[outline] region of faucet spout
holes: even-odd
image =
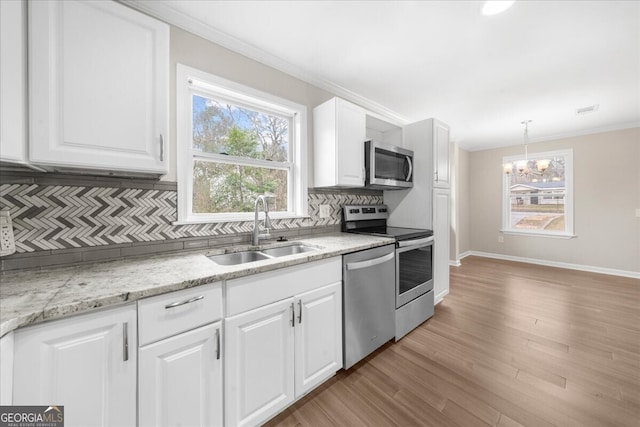
[[[256,198],[254,206],[254,224],[252,236],[252,246],[258,246],[260,239],[268,239],[271,237],[269,231],[271,227],[271,222],[268,213],[268,204],[265,195],[261,195]],[[263,228],[265,229],[265,233],[260,234],[259,229],[259,225],[258,206],[260,201],[262,201],[263,209],[265,215]]]

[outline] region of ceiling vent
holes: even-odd
[[[576,115],[582,115],[590,113],[595,112],[599,109],[599,104],[595,104],[593,105],[576,109]]]

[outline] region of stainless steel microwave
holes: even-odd
[[[404,189],[413,187],[413,152],[403,148],[370,140],[365,142],[365,167],[366,171],[365,180],[365,187],[376,189]]]

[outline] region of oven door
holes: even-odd
[[[396,309],[433,289],[433,271],[432,267],[433,257],[433,237],[431,237],[398,242],[396,253]]]

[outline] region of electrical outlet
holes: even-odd
[[[504,237],[503,235],[499,235],[498,238],[498,242],[500,243],[504,243]]]
[[[329,205],[324,204],[319,206],[319,217],[322,218],[329,218],[331,215],[331,209],[330,205]]]
[[[10,214],[9,210],[2,210],[0,213],[0,256],[4,256],[12,254],[15,252],[15,246],[13,230]]]

